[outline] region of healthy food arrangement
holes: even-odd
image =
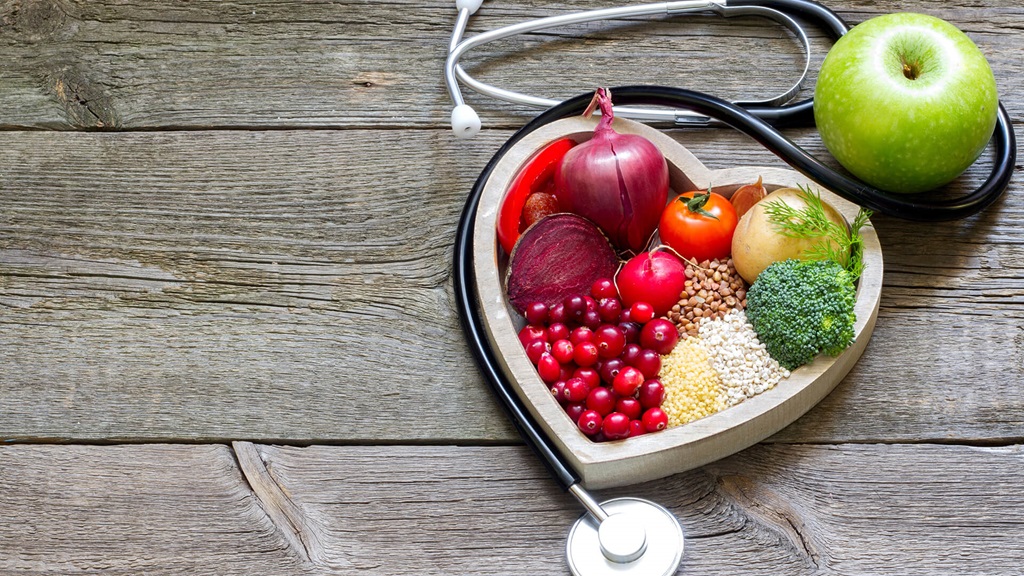
[[[611,94],[598,88],[585,116],[600,108],[601,118],[589,139],[558,139],[535,153],[514,178],[499,209],[496,233],[501,249],[509,256],[504,284],[509,304],[526,320],[518,338],[541,379],[581,432],[595,442],[619,440],[685,424],[726,409],[773,387],[820,354],[837,356],[853,342],[857,281],[862,271],[860,230],[871,215],[863,208],[851,223],[810,188],[782,188],[769,193],[760,180],[742,185],[727,197],[710,190],[670,190],[669,166],[659,148],[644,137],[614,131]]]

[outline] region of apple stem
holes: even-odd
[[[916,80],[920,73],[920,64],[917,62],[912,62],[902,61],[902,70],[903,74],[907,79],[912,80]]]

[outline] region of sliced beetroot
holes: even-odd
[[[541,302],[551,307],[568,296],[588,294],[591,286],[598,279],[614,277],[619,264],[615,251],[609,241],[596,225],[584,217],[569,213],[559,213],[541,219],[525,231],[515,246],[510,257],[505,283],[508,297],[514,308],[522,314],[531,303]]]

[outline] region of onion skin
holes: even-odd
[[[763,180],[760,175],[756,183],[744,185],[738,188],[731,197],[730,200],[735,210],[737,218],[741,218],[745,213],[759,201],[767,195],[767,191],[763,184]]]
[[[667,162],[658,147],[643,136],[617,133],[611,126],[613,119],[611,98],[604,89],[598,89],[595,99],[601,108],[602,116],[591,139],[570,149],[555,173],[555,192],[562,209],[584,216],[599,226],[617,248],[637,253],[646,247],[657,227],[668,197],[669,175]]]

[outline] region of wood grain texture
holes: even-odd
[[[451,237],[465,190],[452,184],[460,181],[439,155],[454,153],[448,137],[430,131],[411,141],[394,132],[298,132],[99,134],[17,133],[11,138],[28,138],[25,148],[4,150],[0,227],[0,301],[5,305],[0,333],[4,437],[233,438],[271,437],[295,441],[315,439],[454,439],[480,435],[510,437],[511,432],[476,375],[450,302]],[[428,425],[410,427],[394,415],[427,411]],[[62,412],[82,419],[80,428],[57,416]],[[421,158],[401,166],[400,158]]]
[[[0,446],[0,503],[7,519],[0,527],[0,573],[15,575],[101,571],[105,574],[246,574],[251,576],[305,574],[524,574],[566,574],[563,538],[582,509],[558,489],[532,454],[522,447],[386,446],[297,448],[236,443],[237,464],[230,448],[221,445],[59,446]],[[902,576],[971,574],[1019,575],[1024,529],[1020,449],[928,445],[761,446],[709,466],[659,481],[603,493],[601,497],[640,496],[662,503],[680,518],[688,542],[680,574],[790,575],[865,574]],[[294,530],[316,535],[321,552],[311,556],[283,533]],[[283,523],[273,509],[283,504],[292,511]],[[260,488],[249,482],[260,475]]]
[[[163,445],[138,447],[40,446],[0,447],[0,505],[6,518],[0,531],[0,572],[7,574],[64,574],[87,573],[122,574],[191,574],[202,575],[271,573],[308,574],[299,556],[291,551],[275,525],[265,513],[240,472],[231,450],[224,446],[182,446]]]
[[[562,492],[519,439],[483,383],[460,333],[450,278],[453,234],[467,192],[492,152],[534,112],[467,94],[486,126],[472,143],[451,138],[441,71],[455,14],[450,0],[236,1],[0,0],[0,431],[0,574],[223,575],[565,574],[564,537],[581,508]],[[689,540],[681,574],[790,575],[1017,575],[1024,555],[1021,470],[1024,421],[1024,274],[1020,165],[1008,195],[984,214],[941,227],[874,218],[886,261],[880,314],[866,352],[843,383],[809,414],[761,445],[698,470],[600,496],[638,495],[664,504],[682,519]],[[560,98],[605,85],[666,82],[742,98],[785,89],[799,61],[788,34],[759,20],[692,19],[579,26],[495,44],[467,56],[465,66],[485,81]],[[1024,12],[1018,1],[834,0],[827,4],[855,23],[878,13],[911,9],[948,18],[969,33],[993,64],[1004,103],[1019,126],[1024,108],[1024,67],[1019,48]],[[712,169],[782,163],[745,137],[724,129],[669,131]],[[487,2],[468,32],[611,2]],[[825,152],[812,129],[786,132],[815,156]],[[972,189],[989,167],[985,158],[952,189]],[[814,71],[829,43],[812,30]]]
[[[435,128],[445,126],[451,109],[440,76],[455,14],[450,2],[349,0],[342,2],[222,2],[207,0],[185,4],[57,0],[8,0],[0,5],[0,57],[5,63],[4,88],[0,93],[0,127],[64,129],[259,127],[334,127]],[[708,91],[742,99],[785,91],[801,64],[796,43],[784,29],[758,18],[730,20],[699,18],[645,19],[568,27],[484,46],[466,57],[466,68],[483,80],[526,92],[560,99],[591,90],[596,86],[647,83],[707,87]],[[1021,8],[1010,1],[958,3],[928,0],[881,3],[866,0],[829,3],[853,23],[883,12],[914,9],[950,19],[969,32],[1000,72],[1004,97],[1020,93],[1022,66],[1012,30],[1024,21]],[[488,4],[470,24],[469,34],[532,18],[599,6],[590,1],[573,0],[554,3],[533,0]],[[486,124],[505,128],[521,125],[528,110],[502,107],[474,95],[469,103],[480,106]],[[815,71],[830,44],[812,28],[815,49],[811,69]]]
[[[488,132],[470,144],[433,132],[353,131],[209,131],[105,133],[10,132],[0,153],[0,357],[0,437],[13,439],[200,440],[258,439],[290,442],[469,439],[515,442],[517,437],[485,387],[466,349],[454,311],[450,280],[452,241],[459,210],[475,174],[507,133]],[[1024,361],[1021,308],[1024,298],[1024,258],[1015,241],[1023,213],[1020,197],[1012,193],[986,213],[957,225],[931,226],[875,217],[887,264],[878,325],[865,354],[844,383],[815,411],[776,439],[788,441],[872,441],[882,439],[955,439],[998,441],[1020,438],[1022,402],[1016,391]],[[672,131],[672,135],[714,169],[736,164],[783,166],[737,133],[714,131]],[[983,162],[964,177],[961,187],[974,186],[986,168]],[[802,134],[797,140],[815,151],[814,135]]]

